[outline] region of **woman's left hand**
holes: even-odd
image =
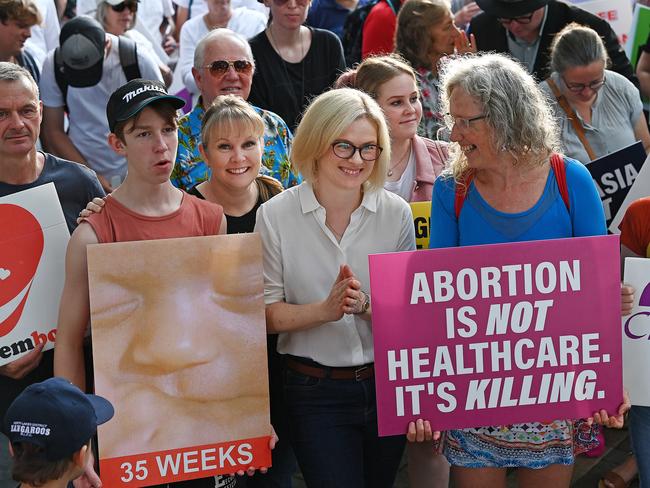
[[[268,467],[262,467],[258,469],[254,467],[250,467],[245,470],[241,470],[237,471],[237,476],[243,476],[245,475],[252,476],[258,471],[263,474],[266,474],[268,470]],[[274,449],[276,444],[279,440],[279,439],[272,425],[272,434],[269,440],[269,445],[270,451]]]
[[[407,433],[406,435],[409,442],[422,442],[441,439],[441,431],[432,431],[431,425],[428,420],[417,419],[415,422],[409,422]]]
[[[599,412],[595,412],[593,416],[587,419],[590,426],[593,422],[603,425],[607,427],[621,429],[624,424],[624,416],[631,408],[630,398],[626,390],[624,390],[623,403],[619,406],[617,415],[611,416],[604,409]]]
[[[469,39],[465,31],[461,31],[459,35],[455,38],[454,43],[455,50],[456,54],[461,54],[476,53],[477,51],[476,42],[474,34],[470,34]]]

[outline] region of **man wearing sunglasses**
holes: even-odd
[[[622,48],[615,33],[606,21],[586,11],[558,0],[475,0],[483,12],[472,19],[469,30],[475,35],[478,50],[508,53],[528,67],[528,71],[541,81],[549,77],[549,55],[551,43],[555,35],[567,25],[573,22],[590,27],[602,37],[612,63],[611,70],[619,73],[629,79],[638,87],[638,82],[631,65]]]
[[[201,124],[205,111],[216,97],[220,95],[233,94],[247,100],[250,93],[254,67],[253,56],[248,42],[240,35],[225,28],[219,28],[211,31],[199,41],[195,49],[192,73],[201,96],[193,110],[179,120],[179,145],[174,169],[171,176],[171,182],[176,186],[186,190],[208,179],[209,170],[199,152],[199,146],[201,142]],[[266,127],[264,138],[264,153],[262,159],[262,172],[279,180],[286,189],[300,182],[299,176],[293,173],[289,157],[293,137],[284,120],[273,112],[253,107],[261,115]]]

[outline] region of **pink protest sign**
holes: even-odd
[[[617,235],[383,254],[369,256],[379,429],[380,435],[404,434],[409,421],[421,418],[430,420],[436,430],[587,417],[601,408],[614,413],[622,400],[622,373],[619,258],[619,244]]]

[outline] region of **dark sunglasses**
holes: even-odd
[[[527,15],[513,18],[498,18],[498,21],[503,25],[509,25],[513,22],[524,25],[532,23],[532,19],[534,15],[534,12]]]
[[[231,66],[232,66],[237,73],[250,74],[253,67],[252,63],[247,60],[237,60],[233,61],[221,60],[217,60],[206,66],[201,67],[210,71],[211,76],[221,77],[226,74]]]
[[[110,5],[111,9],[116,12],[123,12],[127,7],[132,13],[136,13],[138,8],[138,2],[123,2],[116,5]]]

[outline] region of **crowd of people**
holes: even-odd
[[[650,96],[650,42],[643,48],[635,71],[608,22],[561,0],[312,0],[76,0],[22,0],[0,0],[0,197],[54,182],[70,234],[54,351],[42,352],[43,345],[0,367],[0,418],[6,439],[0,439],[0,488],[50,486],[102,487],[92,441],[98,425],[113,417],[113,406],[94,392],[87,248],[91,244],[257,232],[261,238],[269,379],[271,468],[162,485],[188,488],[237,487],[289,488],[298,468],[309,488],[391,488],[405,451],[411,488],[506,486],[507,469],[516,468],[519,487],[570,486],[576,456],[598,450],[604,428],[622,428],[627,412],[635,457],[603,476],[602,487],[624,488],[638,472],[641,487],[650,487],[650,407],[631,406],[626,394],[617,411],[597,411],[588,419],[558,419],[437,432],[434,419],[412,421],[401,436],[378,436],[371,298],[368,255],[416,250],[411,202],[431,202],[430,248],[441,248],[606,235],[605,212],[586,164],[638,141],[649,151],[650,134],[640,94]],[[632,203],[621,223],[621,257],[650,257],[650,196]],[[57,434],[47,438],[18,435],[12,425],[50,423]],[[621,284],[621,295],[610,297],[624,316],[633,308],[635,289]],[[346,68],[350,46],[341,42],[357,35],[362,60]],[[351,34],[346,18],[364,22]],[[171,360],[159,353],[155,361]]]

